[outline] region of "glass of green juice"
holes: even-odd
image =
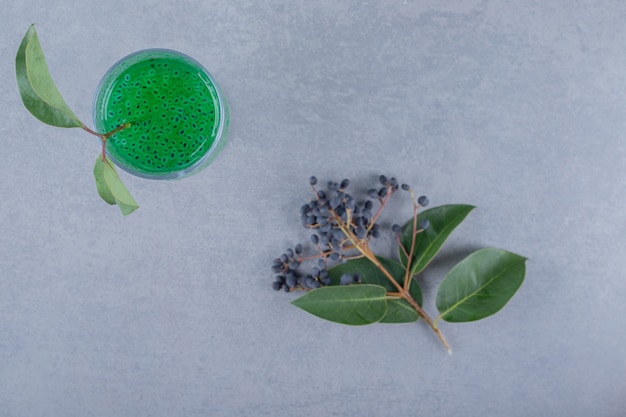
[[[227,105],[217,84],[207,70],[194,59],[182,53],[166,49],[149,49],[133,53],[121,59],[108,70],[98,86],[94,100],[93,122],[96,131],[103,133],[111,131],[128,122],[130,126],[116,133],[105,142],[108,157],[118,166],[133,175],[150,179],[180,179],[196,173],[210,164],[217,156],[225,144],[229,121]]]

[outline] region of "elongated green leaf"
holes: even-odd
[[[522,284],[525,274],[525,258],[519,255],[501,249],[487,248],[476,251],[454,267],[442,282],[437,292],[436,303],[441,318],[450,322],[463,322],[479,320],[498,312],[509,300]]]
[[[98,192],[102,199],[109,204],[113,205],[117,204],[124,215],[128,215],[138,208],[137,204],[121,181],[113,165],[109,160],[103,161],[101,155],[99,155],[94,166],[94,175]]]
[[[423,221],[428,221],[429,226],[415,236],[415,243],[411,265],[412,276],[418,274],[426,267],[439,251],[448,237],[457,226],[461,223],[474,207],[470,205],[443,205],[426,210],[418,214],[417,219],[418,226]],[[413,236],[413,218],[407,222],[403,228],[400,238],[401,243],[409,254]],[[402,264],[407,266],[407,257],[401,247],[399,253]]]
[[[34,25],[31,25],[23,39],[17,53],[15,63],[18,88],[25,107],[37,118],[43,122],[57,127],[81,127],[82,123],[65,102],[50,76],[46,62]]]
[[[369,260],[366,258],[353,259],[329,269],[329,275],[332,279],[331,285],[339,285],[341,275],[345,273],[360,275],[363,284],[370,284],[382,286],[389,292],[396,292],[397,290],[381,270]],[[388,308],[387,313],[380,323],[406,323],[416,321],[419,317],[416,311],[403,299],[392,299],[388,301]],[[382,257],[376,257],[384,267],[401,286],[404,282],[405,268],[397,262],[391,259]],[[412,282],[410,289],[411,295],[420,306],[422,303],[422,294],[419,286],[417,282]]]
[[[349,325],[365,325],[378,322],[384,317],[387,311],[387,300],[386,291],[382,286],[361,284],[349,286],[329,286],[316,289],[293,301],[292,304],[318,317],[337,323]]]
[[[116,200],[111,190],[107,184],[105,178],[104,173],[105,167],[108,163],[103,161],[101,156],[99,156],[96,161],[94,168],[94,176],[98,193],[104,201],[111,205],[116,205]]]

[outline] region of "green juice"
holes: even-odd
[[[119,166],[127,171],[144,178],[169,179],[185,177],[207,166],[217,155],[224,144],[228,125],[228,115],[225,102],[217,85],[206,70],[192,58],[174,51],[164,50],[147,50],[135,53],[121,60],[104,76],[96,95],[94,106],[94,126],[99,133],[106,133],[125,123],[131,123],[129,127],[116,133],[107,140],[106,149],[108,156]]]

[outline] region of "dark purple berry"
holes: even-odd
[[[317,177],[313,176],[311,176],[309,180],[310,184],[311,185],[313,186],[317,184],[318,180]]]
[[[402,184],[401,186],[402,190],[408,191],[410,190],[410,186],[407,184]]]
[[[289,288],[294,288],[297,284],[297,277],[293,274],[289,274],[286,276],[285,283]]]
[[[338,208],[341,204],[341,198],[337,197],[335,197],[331,199],[329,203],[329,207],[334,210]]]
[[[313,289],[318,288],[320,287],[320,283],[312,277],[311,276],[307,276],[305,279],[305,286],[306,286]]]
[[[420,206],[424,207],[428,206],[429,202],[428,198],[425,196],[420,196],[417,201]]]
[[[345,273],[341,275],[340,280],[340,285],[347,285],[353,283],[353,276],[349,274]]]

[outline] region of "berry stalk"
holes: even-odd
[[[395,224],[392,228],[400,248],[407,260],[404,270],[404,283],[399,282],[398,270],[393,274],[383,265],[370,246],[371,239],[377,238],[380,234],[379,219],[390,198],[400,187],[397,180],[382,175],[378,178],[383,188],[371,188],[367,193],[369,199],[363,202],[357,202],[346,190],[349,185],[349,180],[345,179],[339,183],[329,182],[325,190],[317,189],[317,177],[311,177],[309,182],[315,198],[300,209],[303,226],[313,231],[311,241],[317,250],[316,254],[303,256],[303,247],[300,243],[274,260],[271,270],[278,275],[273,285],[274,290],[283,289],[288,292],[299,290],[311,291],[323,286],[360,284],[363,278],[356,274],[343,273],[337,283],[330,277],[327,269],[330,263],[345,262],[351,259],[364,257],[370,261],[391,284],[387,286],[387,296],[405,300],[418,315],[430,326],[446,349],[451,352],[449,345],[435,323],[410,293],[412,279],[411,268],[416,247],[416,236],[429,226],[417,223],[417,215],[420,208],[428,205],[428,200],[424,195],[415,200],[415,195],[408,185],[402,184],[402,190],[409,191],[413,202],[412,243],[407,249],[400,240],[401,227]],[[304,275],[297,271],[303,262],[317,260],[317,265],[311,269],[311,273]],[[378,210],[374,210],[375,201],[379,204]]]

